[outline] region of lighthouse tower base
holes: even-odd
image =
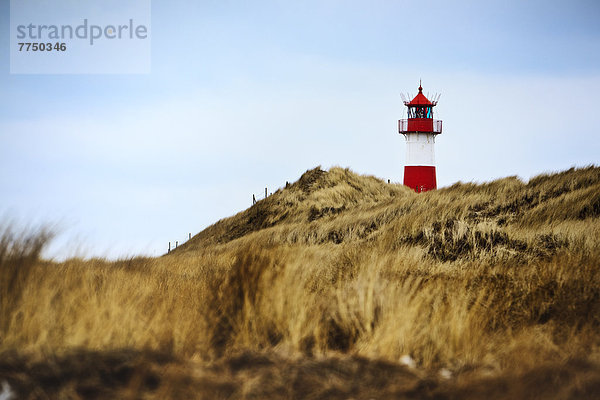
[[[420,165],[416,166],[404,166],[404,184],[417,192],[424,192],[429,190],[433,190],[437,188],[436,177],[436,171],[435,166],[423,166]]]
[[[404,169],[404,185],[408,186],[417,192],[423,192],[437,189],[436,179],[435,156],[434,152],[435,136],[434,132],[410,132],[404,134],[407,142],[406,151],[406,163]]]

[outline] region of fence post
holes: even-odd
[[[176,249],[178,245],[178,241],[176,241],[175,243],[175,247]]]
[[[387,183],[390,184],[390,179],[389,180],[388,178]]]
[[[168,253],[170,253],[171,249],[171,243],[169,240],[168,247]]]
[[[267,196],[267,187],[265,187],[265,199]]]
[[[189,240],[191,240],[191,233],[189,233],[188,241]]]

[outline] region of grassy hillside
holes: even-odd
[[[0,243],[0,383],[5,380],[21,398],[301,398],[434,398],[438,399],[501,398],[594,398],[600,395],[600,168],[591,167],[536,177],[525,184],[515,176],[480,185],[459,183],[441,190],[417,194],[404,187],[339,168],[308,170],[298,181],[232,217],[217,222],[168,255],[157,258],[136,258],[114,262],[96,259],[55,263],[38,258],[50,236],[44,232],[18,234],[6,227]]]

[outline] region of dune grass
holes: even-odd
[[[168,255],[156,258],[135,258],[113,262],[97,259],[73,259],[59,264],[38,257],[50,237],[45,231],[21,236],[6,227],[0,241],[0,375],[24,398],[126,398],[534,398],[594,398],[600,391],[600,168],[592,167],[539,176],[525,183],[514,176],[483,184],[459,183],[440,190],[417,194],[404,187],[339,168],[309,170],[296,182],[234,216],[217,222]]]

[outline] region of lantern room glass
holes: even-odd
[[[432,119],[433,117],[433,110],[431,106],[409,106],[408,109],[408,118],[423,118]]]

